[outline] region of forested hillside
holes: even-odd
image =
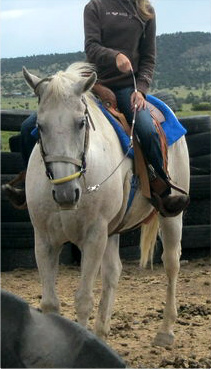
[[[184,33],[180,32],[173,34],[164,34],[157,37],[157,63],[152,88],[162,89],[165,88],[172,88],[177,86],[194,87],[198,88],[205,87],[210,82],[211,66],[211,33],[195,32]],[[22,76],[22,66],[24,65],[31,71],[38,74],[40,77],[52,74],[59,70],[64,70],[70,64],[76,61],[84,60],[85,56],[83,52],[76,53],[41,55],[35,55],[29,57],[2,59],[1,69],[2,71],[2,93],[10,93],[14,91],[22,93],[26,92],[26,86]]]
[[[154,80],[154,84],[159,88],[173,87],[183,85],[187,87],[201,87],[202,84],[206,84],[210,82],[211,72],[211,33],[196,32],[180,33],[170,34],[165,34],[157,37],[157,65]]]

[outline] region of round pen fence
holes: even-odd
[[[211,121],[210,116],[205,115],[182,118],[179,119],[188,132],[186,136],[190,157],[191,176],[190,187],[190,196],[191,202],[184,214],[184,221],[182,245],[182,259],[190,259],[207,256],[210,252],[210,135]],[[17,210],[12,206],[2,192],[1,209],[1,231],[2,237],[1,248],[2,271],[7,271],[16,268],[31,268],[36,266],[34,251],[34,242],[33,229],[27,210]],[[20,134],[16,133],[20,130],[21,122],[32,112],[28,111],[1,111],[1,131],[14,131],[14,136],[10,137],[9,142],[10,152],[2,152],[1,165],[1,180],[2,184],[6,183],[24,168],[20,152]],[[138,259],[140,255],[139,243],[140,237],[140,230],[134,230],[121,235],[120,242],[120,253],[122,258],[127,259]],[[64,264],[76,263],[80,262],[80,253],[75,245],[68,243],[64,245],[60,258],[60,262]],[[154,261],[161,262],[162,244],[158,237]]]

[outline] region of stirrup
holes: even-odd
[[[22,185],[22,187],[25,183],[25,181],[26,171],[22,171],[8,183],[2,185],[2,189],[5,194],[13,206],[18,209],[22,210],[27,208],[27,205],[25,192],[25,188],[19,188],[15,186]]]
[[[19,189],[12,186],[9,183],[7,184],[2,185],[2,189],[7,197],[8,199],[15,208],[18,209],[22,210],[27,208],[27,204],[26,200],[25,189]]]

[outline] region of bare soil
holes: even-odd
[[[173,347],[160,348],[152,346],[152,340],[156,333],[162,318],[165,302],[166,276],[162,265],[155,265],[153,271],[149,269],[141,270],[137,261],[129,262],[123,260],[123,270],[116,299],[112,321],[111,332],[107,343],[120,354],[126,362],[128,367],[135,368],[211,368],[211,289],[211,272],[209,259],[201,259],[194,261],[181,261],[181,269],[178,281],[177,296],[178,317],[175,327],[175,342]],[[18,269],[11,272],[2,272],[2,288],[7,290],[23,298],[34,307],[38,307],[41,296],[41,287],[37,270]],[[60,266],[57,288],[61,303],[61,311],[64,316],[74,320],[76,319],[74,307],[74,296],[80,277],[80,268],[76,266]],[[90,320],[90,328],[93,328],[94,319],[101,288],[100,278],[98,277],[94,290],[96,303],[95,308]]]

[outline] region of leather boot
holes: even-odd
[[[155,172],[150,172],[149,177],[150,181],[150,185],[152,196],[150,200],[151,204],[157,209],[163,217],[173,217],[179,215],[188,205],[190,201],[189,195],[185,193],[182,189],[177,188],[178,191],[182,192],[182,194],[176,196],[170,195],[171,191],[171,187],[175,187],[167,180],[164,180],[155,174]]]
[[[173,217],[178,215],[183,211],[186,209],[189,204],[190,200],[189,195],[183,195],[185,194],[175,196],[169,195],[162,197],[157,194],[153,191],[151,200],[150,200],[152,204],[156,209],[164,217]]]
[[[5,184],[2,185],[2,190],[5,194],[14,207],[18,209],[26,209],[27,207],[25,189],[25,179],[26,171],[22,171],[11,181],[9,183]],[[20,188],[17,187],[19,186]]]

